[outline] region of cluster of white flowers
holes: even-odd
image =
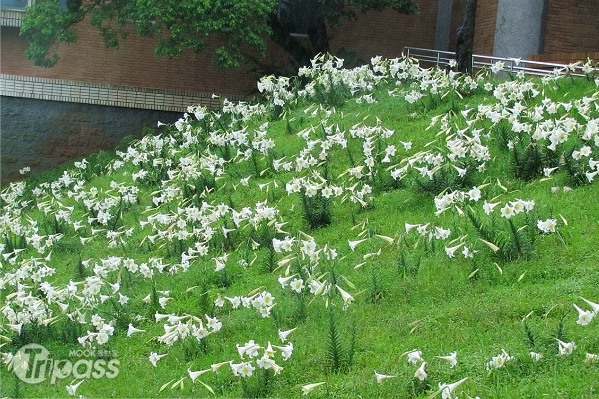
[[[286,77],[277,77],[270,75],[261,78],[257,86],[260,93],[266,94],[269,99],[270,106],[276,106],[283,107],[289,104],[290,101],[294,99],[294,96],[290,86],[290,79]]]
[[[267,106],[263,104],[251,104],[242,101],[238,102],[234,102],[224,99],[221,113],[215,113],[215,117],[217,119],[223,115],[231,116],[234,122],[238,120],[243,121],[248,121],[257,116],[262,116],[266,114],[267,110]]]
[[[250,359],[257,358],[255,363],[259,368],[267,370],[271,368],[276,376],[278,374],[284,369],[276,363],[275,358],[276,353],[275,349],[278,349],[284,361],[288,360],[291,356],[293,351],[293,345],[291,342],[283,346],[272,345],[269,341],[265,349],[253,341],[255,340],[251,340],[243,345],[237,345],[237,349],[240,357],[243,360],[245,355]],[[235,376],[248,377],[252,376],[253,372],[256,368],[254,366],[254,361],[250,360],[245,362],[237,363],[230,362],[229,364],[233,373]],[[263,350],[261,357],[258,351]]]
[[[553,218],[551,218],[544,220],[540,220],[537,222],[537,226],[539,230],[540,230],[544,233],[552,233],[556,232],[557,228],[557,220]]]
[[[416,109],[418,101],[478,90],[483,75],[473,78],[448,71],[421,68],[416,61],[405,57],[388,60],[375,56],[368,65],[346,70],[340,58],[321,56],[298,74],[311,80],[298,92],[287,78],[270,76],[261,79],[258,88],[267,98],[267,105],[224,100],[218,113],[201,106],[190,106],[173,128],[135,141],[106,165],[85,158],[53,180],[31,188],[25,181],[12,183],[1,191],[0,234],[0,290],[4,291],[0,327],[18,335],[26,325],[48,325],[64,318],[89,328],[78,340],[83,345],[104,345],[114,334],[117,323],[102,312],[112,306],[126,307],[138,300],[129,286],[197,267],[208,267],[221,274],[235,261],[249,268],[251,256],[230,249],[243,245],[251,253],[262,246],[248,232],[266,231],[274,252],[283,256],[278,265],[288,267],[277,279],[283,288],[320,297],[340,295],[345,309],[355,300],[353,295],[318,269],[323,262],[334,262],[338,252],[327,245],[318,245],[312,237],[282,231],[285,221],[275,199],[228,204],[213,200],[212,191],[254,187],[276,190],[282,180],[288,193],[368,205],[377,189],[376,178],[435,180],[442,174],[458,181],[485,171],[491,160],[492,129],[502,124],[509,132],[508,148],[531,144],[576,163],[590,184],[598,175],[599,120],[598,91],[575,100],[540,98],[547,88],[576,67],[560,70],[538,83],[518,77],[495,85],[487,81],[484,88],[494,99],[478,106],[434,117],[428,129],[438,128],[437,138],[419,148],[379,120],[371,126],[367,118],[346,130],[330,120],[340,119],[338,111],[323,104],[309,106],[302,116],[316,124],[296,133],[305,142],[299,153],[275,155],[276,143],[269,123],[263,122],[273,107],[285,107],[297,100],[321,99],[323,92],[374,104],[381,81],[399,86],[389,91],[389,95],[401,96]],[[453,209],[461,215],[465,207],[483,202],[482,209],[490,216],[498,205],[503,218],[532,211],[535,201],[486,199],[488,182],[470,188],[448,189],[434,197],[437,215]],[[222,321],[207,315],[156,314],[156,323],[165,319],[164,334],[154,338],[169,346],[192,335],[198,340],[221,329]],[[268,318],[275,303],[273,294],[262,288],[248,296],[216,296],[215,305],[220,309],[227,299],[233,308],[248,307]],[[64,258],[51,255],[62,244],[80,252],[80,277],[67,281],[64,273],[55,273]],[[405,224],[406,234],[413,230],[429,240],[449,240],[451,230],[429,223]],[[334,177],[325,176],[320,167],[346,151],[352,155],[351,165]],[[256,366],[281,371],[274,361],[274,349],[280,350],[284,360],[291,356],[292,344],[279,347],[268,345]],[[450,258],[460,249],[466,259],[477,253],[462,237],[444,248]],[[252,362],[225,362],[210,369],[229,364],[236,375],[249,376],[255,368]],[[585,300],[592,308],[591,312],[574,305],[579,314],[578,325],[588,325],[599,311],[599,306]],[[164,309],[179,301],[177,292],[159,291],[158,305]],[[537,221],[541,233],[556,232],[556,218]],[[360,234],[357,239],[347,239],[351,252],[368,239]],[[546,178],[561,169],[561,164],[543,165]],[[560,353],[568,354],[576,347],[573,343],[560,343]],[[259,345],[249,345],[243,355],[253,359]],[[149,360],[154,365],[166,354],[151,353]],[[597,70],[588,63],[579,68],[589,75]],[[126,336],[145,332],[130,324]],[[265,173],[276,175],[270,182],[256,181]],[[415,378],[426,379],[423,360]],[[303,270],[291,274],[290,262],[297,262]],[[161,257],[165,251],[179,263],[168,263]],[[375,249],[363,256],[364,261],[381,253]],[[490,70],[497,73],[505,67],[497,62]],[[147,204],[139,191],[152,192]],[[443,386],[443,392],[450,392],[456,384]],[[107,253],[95,255],[100,244]],[[194,381],[203,371],[189,373]],[[588,361],[595,361],[597,355],[587,354]],[[304,386],[306,393],[319,383]],[[72,383],[69,388],[73,393],[79,384]],[[392,244],[395,239],[378,235]],[[89,184],[95,173],[100,179]],[[150,294],[142,302],[149,306]],[[498,180],[497,187],[508,193]],[[440,358],[455,359],[455,354]],[[125,279],[133,284],[120,284]]]
[[[328,280],[324,279],[324,275],[318,276],[317,268],[320,262],[322,256],[328,262],[334,261],[338,256],[337,250],[326,244],[321,249],[312,237],[305,235],[307,239],[301,240],[297,240],[288,236],[283,240],[273,239],[273,244],[276,252],[291,252],[296,251],[297,255],[289,254],[281,259],[278,263],[280,267],[288,265],[284,276],[279,275],[278,281],[283,289],[289,288],[292,292],[299,293],[304,292],[305,288],[309,288],[309,293],[317,297],[328,297],[333,286]],[[352,295],[338,285],[334,285],[337,291],[341,296],[344,310],[350,306],[354,299]],[[303,273],[308,277],[305,280],[296,274],[290,274],[290,263],[299,259],[301,259]],[[307,260],[308,264],[302,263]],[[353,245],[350,240],[350,247]]]
[[[428,378],[428,373],[424,370],[427,363],[422,357],[422,353],[419,349],[415,349],[406,352],[401,356],[406,356],[408,362],[412,365],[419,365],[419,366],[414,373],[413,378],[422,381]],[[454,383],[450,384],[439,383],[439,388],[442,393],[442,398],[450,398],[451,391],[452,392],[467,379],[463,379]],[[446,361],[450,368],[454,368],[457,364],[457,352],[453,351],[449,355],[441,356],[436,356],[434,357]],[[395,375],[387,375],[379,373],[375,371],[375,377],[378,383],[382,383],[383,380],[398,377]]]
[[[509,355],[504,349],[502,349],[502,353],[496,356],[493,356],[491,360],[487,363],[486,362],[486,367],[488,370],[492,369],[496,369],[504,367],[506,363],[515,359],[514,357]]]
[[[213,364],[207,369],[196,371],[188,370],[189,378],[195,383],[198,377],[208,372],[216,372],[224,366],[229,366],[234,376],[245,378],[253,376],[255,369],[272,370],[276,376],[281,373],[283,367],[276,363],[276,358],[280,355],[283,361],[289,360],[292,355],[294,348],[293,343],[290,342],[281,346],[272,344],[269,341],[265,347],[261,346],[252,339],[242,345],[236,344],[237,349],[241,362],[235,363],[233,360],[225,361]],[[295,329],[284,331],[279,330],[279,336],[283,343],[287,340],[287,336],[295,330]],[[156,367],[156,361],[165,356],[152,352],[149,360]],[[212,388],[203,383],[202,384],[208,389],[212,391]]]
[[[582,326],[585,326],[591,323],[594,318],[599,312],[599,304],[590,301],[586,299],[581,297],[581,299],[585,302],[591,307],[592,311],[584,310],[582,309],[575,304],[572,306],[577,310],[579,317],[576,323]]]
[[[509,219],[515,215],[522,213],[527,213],[533,210],[535,205],[534,200],[530,200],[526,201],[520,199],[516,199],[518,200],[507,202],[500,210],[502,217]]]
[[[206,322],[206,326],[204,326],[203,320],[198,317],[190,315],[177,316],[172,314],[161,314],[155,313],[156,323],[167,318],[168,324],[163,324],[165,333],[157,338],[158,342],[171,346],[176,342],[184,339],[191,335],[199,342],[204,338],[211,334],[218,332],[222,327],[222,323],[215,317],[211,317],[205,314]]]
[[[425,224],[411,224],[405,221],[405,232],[409,233],[413,230],[417,232],[421,236],[428,237],[429,241],[433,239],[444,240],[448,238],[451,234],[451,230],[444,228],[440,226],[432,225],[430,222]]]
[[[107,323],[100,315],[95,314],[91,316],[91,321],[92,325],[96,328],[97,332],[92,332],[88,331],[87,334],[78,338],[78,342],[83,345],[91,345],[96,342],[98,345],[102,345],[108,342],[109,338],[113,335],[114,331],[114,321]]]
[[[311,66],[307,67],[302,67],[298,72],[298,76],[304,76],[312,79],[307,85],[298,92],[298,96],[310,100],[315,98],[319,91],[327,93],[338,91],[349,91],[352,97],[358,94],[368,94],[372,92],[376,86],[381,80],[383,76],[373,74],[369,65],[348,69],[343,68],[344,60],[336,57],[331,57],[327,55],[318,56],[312,60]]]

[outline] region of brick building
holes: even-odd
[[[127,39],[120,41],[120,50],[106,49],[98,32],[86,19],[76,27],[79,38],[76,44],[60,45],[58,49],[60,60],[54,68],[34,67],[23,54],[28,45],[27,41],[18,34],[18,19],[14,18],[9,22],[15,27],[7,27],[8,18],[3,18],[1,64],[2,74],[52,79],[64,79],[74,81],[191,92],[211,94],[216,93],[228,96],[246,95],[256,88],[256,75],[248,72],[254,67],[249,64],[238,69],[221,69],[213,63],[214,49],[220,46],[217,41],[211,42],[205,52],[200,54],[188,52],[179,58],[171,59],[155,55],[154,50],[156,39],[139,37],[132,32]],[[349,21],[340,28],[331,31],[331,46],[334,53],[342,48],[356,52],[359,57],[367,61],[374,55],[389,57],[399,56],[404,46],[416,43],[420,46],[432,47],[435,33],[436,0],[420,0],[422,11],[420,15],[414,16],[401,15],[395,12],[371,12],[359,16],[357,22]],[[272,43],[268,43],[264,62],[276,64],[289,57]]]
[[[58,53],[61,58],[56,66],[48,69],[34,66],[23,55],[28,45],[25,39],[19,36],[19,29],[24,7],[34,0],[2,0],[0,59],[0,71],[3,81],[10,75],[11,79],[38,78],[35,82],[74,85],[90,84],[120,86],[124,88],[155,89],[144,93],[153,109],[180,111],[183,105],[175,101],[160,103],[160,99],[147,94],[164,94],[168,97],[187,96],[207,105],[217,106],[219,101],[211,98],[214,92],[234,99],[251,93],[256,87],[257,75],[250,73],[252,66],[248,64],[237,69],[220,69],[212,62],[213,51],[220,43],[212,42],[203,54],[185,53],[182,57],[173,59],[156,56],[154,52],[155,40],[131,34],[126,40],[122,40],[120,50],[106,49],[98,32],[84,19],[77,28],[79,39],[77,43],[59,46]],[[599,51],[599,0],[579,0],[566,2],[555,0],[478,0],[474,53],[486,55],[526,56],[538,54],[583,53]],[[331,31],[331,47],[334,53],[341,49],[355,52],[360,59],[368,61],[372,56],[397,57],[405,46],[454,50],[456,32],[463,19],[465,0],[418,0],[421,14],[412,16],[402,15],[390,10],[385,12],[369,12]],[[507,35],[517,43],[528,29],[519,25],[535,25],[541,27],[535,37],[526,37],[527,42],[533,42],[537,50],[524,54],[497,54],[499,41]],[[99,104],[142,106],[130,92],[109,100],[97,98]],[[264,59],[266,63],[276,64],[287,57],[277,46],[271,43]],[[55,97],[75,97],[58,91],[47,93]],[[3,86],[2,95],[7,95],[7,86]],[[68,94],[77,90],[63,90]],[[502,31],[507,24],[510,30]]]
[[[35,170],[43,170],[70,159],[114,146],[120,136],[140,132],[144,126],[155,125],[157,117],[163,121],[176,120],[188,105],[195,103],[217,108],[222,100],[213,97],[213,93],[232,100],[241,100],[255,91],[258,76],[251,71],[254,66],[247,64],[235,69],[220,69],[213,62],[213,54],[219,43],[210,43],[203,54],[185,53],[179,58],[171,59],[155,56],[155,39],[139,37],[133,33],[121,43],[119,50],[106,49],[98,32],[86,19],[77,26],[78,43],[58,46],[59,62],[54,68],[35,67],[23,54],[29,43],[18,35],[24,8],[34,0],[1,0],[0,33],[0,98],[2,102],[1,183],[17,178],[18,168],[28,165]],[[550,60],[584,58],[594,51],[599,51],[599,0],[579,0],[566,2],[554,0],[477,0],[474,54],[520,57],[536,56]],[[342,50],[355,53],[357,58],[366,61],[376,55],[391,58],[401,55],[404,46],[455,50],[455,34],[463,19],[465,0],[419,0],[420,15],[402,15],[392,11],[358,14],[358,18],[330,31],[332,53]],[[264,62],[272,64],[283,63],[287,56],[276,45],[268,43]],[[104,120],[126,120],[132,123],[117,126],[104,123],[96,117],[106,113]]]

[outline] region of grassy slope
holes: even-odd
[[[249,250],[246,245],[248,228],[232,233],[233,249],[221,237],[206,258],[195,259],[189,271],[171,275],[157,273],[153,281],[123,273],[120,290],[131,299],[117,314],[108,306],[98,307],[107,320],[117,320],[115,334],[106,346],[117,352],[121,367],[117,379],[86,379],[76,392],[87,397],[196,397],[210,394],[204,387],[186,377],[181,389],[159,388],[187,376],[187,370],[200,370],[225,360],[239,361],[236,346],[252,339],[264,346],[268,341],[279,344],[277,329],[298,328],[290,337],[295,349],[289,361],[276,361],[285,369],[271,380],[269,396],[298,397],[301,384],[327,381],[310,394],[314,397],[426,397],[435,392],[439,383],[469,378],[456,392],[481,397],[590,397],[599,386],[597,364],[584,363],[585,352],[599,353],[596,323],[581,328],[571,303],[582,305],[579,296],[599,301],[596,241],[599,211],[595,185],[584,185],[569,192],[551,193],[551,187],[569,184],[566,172],[557,172],[551,179],[517,180],[509,169],[510,156],[492,137],[490,147],[494,158],[485,172],[474,175],[472,185],[490,183],[483,198],[500,200],[535,199],[538,219],[558,218],[560,234],[539,235],[528,259],[498,261],[484,244],[477,241],[470,225],[453,210],[434,217],[433,194],[416,189],[417,175],[404,179],[397,189],[376,190],[368,210],[337,197],[332,203],[332,225],[310,231],[302,217],[300,195],[288,196],[284,189],[293,172],[252,177],[248,188],[237,186],[239,179],[252,174],[248,162],[231,165],[213,193],[204,199],[212,204],[227,203],[238,209],[266,200],[280,210],[279,220],[288,223],[282,228],[300,239],[299,230],[309,233],[322,248],[326,243],[340,254],[333,267],[337,276],[345,275],[355,288],[339,277],[339,285],[354,295],[355,301],[343,311],[340,295],[332,295],[327,309],[323,299],[305,293],[304,297],[282,289],[277,280],[284,267],[268,273],[268,249]],[[119,172],[91,177],[85,186],[107,191],[112,180],[140,186],[139,201],[124,212],[122,225],[136,228],[126,245],[111,249],[99,235],[83,247],[70,225],[64,228],[65,236],[53,250],[51,264],[57,271],[52,281],[64,283],[83,278],[75,269],[80,259],[92,259],[92,264],[113,255],[135,259],[140,263],[158,255],[171,264],[181,261],[176,245],[139,245],[149,231],[138,228],[140,220],[146,220],[152,197],[161,186],[132,183],[130,173],[138,170],[128,164],[129,175]],[[396,132],[389,142],[398,145],[398,160],[423,149],[425,144],[437,139],[434,148],[444,145],[437,128],[427,130],[431,117],[445,113],[451,106],[447,102],[407,104],[402,97],[389,97],[385,86],[375,92],[376,104],[357,104],[352,100],[334,110],[327,123],[346,130],[360,122],[374,126],[378,117],[382,125]],[[174,298],[161,313],[215,314],[224,325],[221,331],[206,338],[206,346],[179,342],[169,348],[155,339],[165,332],[161,323],[154,323],[155,310],[141,300],[152,291],[153,284]],[[289,111],[284,119],[269,123],[268,135],[276,141],[273,158],[291,157],[306,145],[295,133],[321,122],[323,111],[311,117],[306,104]],[[268,319],[249,309],[214,308],[211,303],[219,292],[226,296],[243,295],[261,287],[274,295],[277,305]],[[355,355],[349,371],[331,373],[327,359],[330,308],[334,311],[343,345],[347,346],[355,326]],[[11,373],[2,368],[2,396],[66,397],[65,387],[74,380],[70,376],[56,384],[18,385]],[[21,341],[39,342],[57,354],[80,346],[63,335],[75,330],[59,322],[48,328],[32,329],[38,336],[24,334],[10,350],[14,352]],[[220,397],[237,397],[244,394],[243,383],[226,368],[199,376]],[[560,100],[593,95],[595,84],[562,80],[558,89],[548,85],[546,95]],[[430,223],[452,229],[451,237],[444,241],[418,239],[417,235],[405,234],[405,223]],[[478,244],[474,259],[448,258],[443,248],[462,234],[469,234],[468,242]],[[416,368],[400,355],[415,348],[422,350],[428,376],[424,383],[412,378]],[[480,90],[452,105],[458,110],[495,101],[490,93]],[[338,176],[350,166],[346,149],[330,153],[332,176]],[[490,374],[484,365],[504,349],[517,358]],[[579,346],[571,356],[557,356],[556,335]],[[214,273],[214,257],[221,255],[223,246],[230,254],[225,273]],[[72,219],[86,219],[83,207],[64,197],[63,204],[76,206]],[[455,351],[459,362],[454,368],[436,357]],[[527,323],[536,339],[535,346],[529,346],[522,321],[528,314]],[[148,360],[149,352],[168,353],[154,368]],[[147,332],[125,337],[129,321]],[[533,349],[545,355],[541,362],[532,362],[527,353]],[[349,149],[359,159],[361,142],[350,140]],[[398,376],[377,384],[373,372]],[[43,226],[44,215],[34,208],[27,212]],[[237,259],[251,259],[258,258],[247,270],[237,264]],[[400,238],[388,246],[374,234]],[[368,238],[351,252],[347,241]],[[413,141],[413,149],[404,152],[399,141]],[[362,267],[363,255],[381,250],[380,255],[368,258]],[[408,267],[402,269],[399,254],[404,253]],[[323,261],[317,270],[325,272],[331,263]],[[53,181],[61,174],[56,172],[43,178]],[[3,272],[15,268],[3,260]],[[257,187],[270,182],[269,192]],[[107,279],[113,283],[118,275],[112,272]],[[146,318],[140,322],[131,318],[138,314]],[[507,193],[495,183],[499,178]],[[175,205],[160,208],[175,211]],[[536,220],[526,229],[536,229]],[[81,334],[92,327],[82,326]],[[558,215],[568,221],[567,227]]]

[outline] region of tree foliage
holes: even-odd
[[[335,27],[341,24],[344,19],[356,18],[355,11],[381,10],[390,7],[401,13],[414,14],[419,11],[415,0],[151,0],[68,0],[61,6],[58,0],[37,1],[24,17],[21,32],[31,43],[25,54],[35,65],[49,67],[57,63],[56,45],[62,42],[71,43],[77,41],[76,26],[88,16],[92,26],[98,29],[107,47],[118,48],[120,40],[125,39],[132,29],[142,36],[156,38],[156,54],[176,58],[188,50],[199,53],[204,51],[209,40],[217,40],[221,45],[215,49],[215,62],[222,67],[236,67],[248,59],[260,64],[259,54],[265,54],[267,36],[288,53],[292,64],[296,67],[305,65],[315,54],[328,51],[327,25]],[[297,36],[309,37],[309,44],[303,43]]]

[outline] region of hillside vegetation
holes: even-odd
[[[573,65],[536,79],[506,72],[500,62],[472,77],[446,70],[421,68],[413,59],[375,59],[360,68],[344,69],[342,59],[319,57],[293,79],[266,76],[257,84],[264,97],[257,103],[224,103],[217,113],[195,105],[174,125],[159,124],[154,134],[129,140],[111,153],[98,153],[53,171],[10,184],[0,196],[1,396],[18,397],[298,397],[497,398],[591,398],[599,388],[599,326],[593,319],[599,311],[599,250],[599,206],[595,179],[599,171],[599,92],[596,66],[589,62],[579,67],[587,77],[572,76]]]

